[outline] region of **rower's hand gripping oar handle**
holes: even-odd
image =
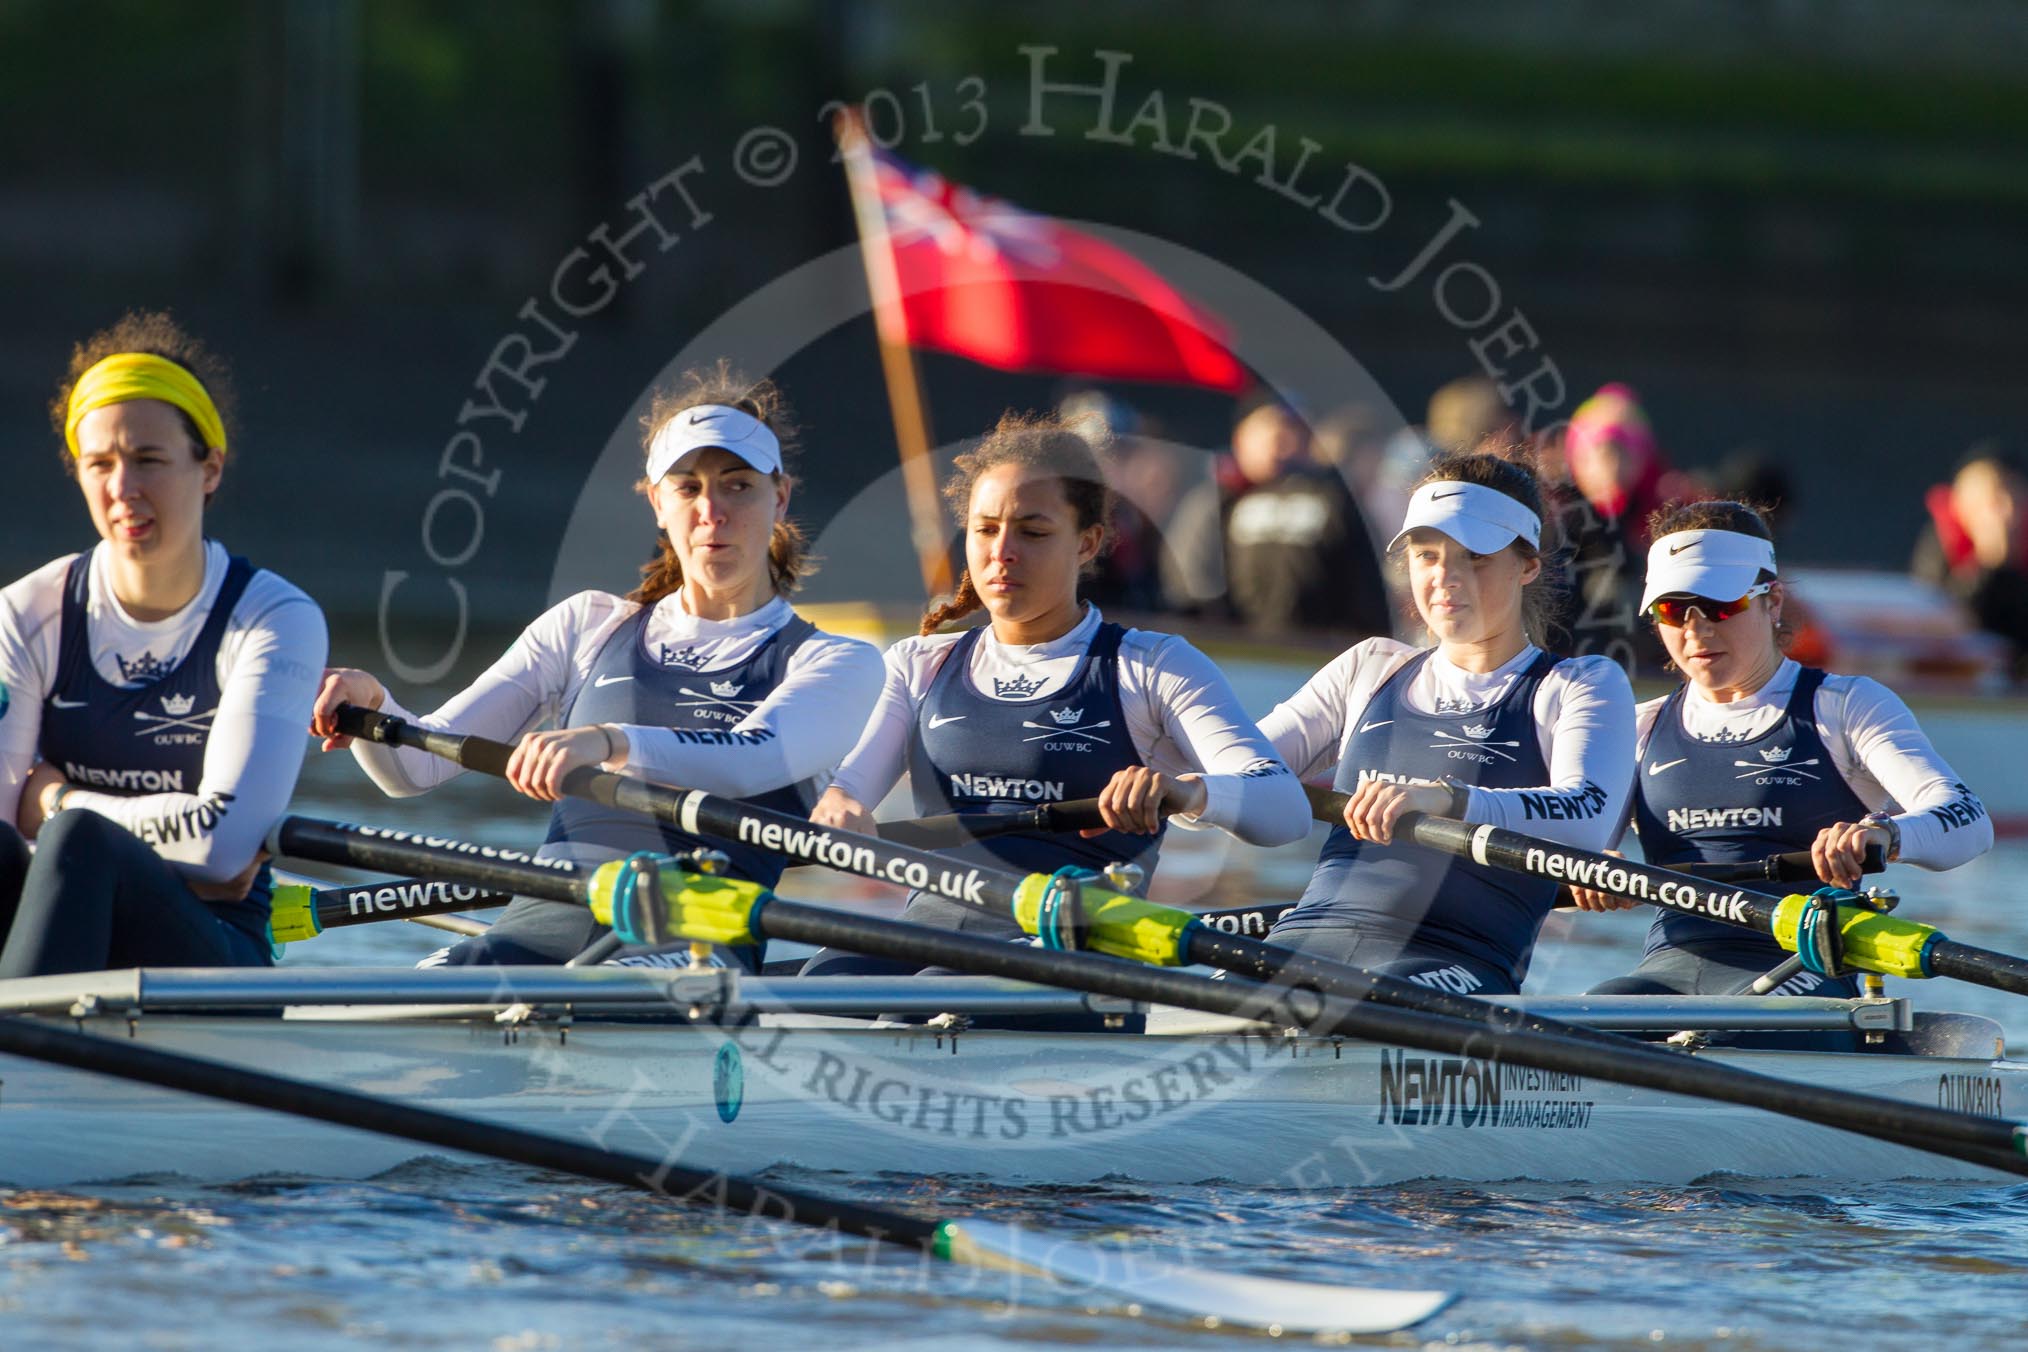
[[[947,848],[1015,833],[1049,834],[1108,829],[1097,798],[1085,798],[1004,813],[957,813],[878,823],[877,832],[882,839],[925,849]],[[1166,798],[1163,807],[1165,815],[1178,810],[1175,801]]]
[[[1045,833],[1068,828],[1057,824],[1065,813],[1087,808],[1096,817],[1096,799],[997,813],[956,813],[877,823],[876,830],[881,839],[921,849],[947,848],[1015,833]]]
[[[398,717],[342,703],[333,713],[333,722],[341,734],[389,746],[407,746],[434,754],[467,769],[503,777],[513,748],[509,745],[481,738],[426,729]]]
[[[1821,883],[1811,853],[1807,851],[1793,851],[1768,856],[1764,859],[1732,863],[1692,862],[1668,865],[1674,870],[1714,881],[1729,882],[1771,881]],[[1861,873],[1876,874],[1884,871],[1886,863],[1884,848],[1876,842],[1866,845],[1863,855]]]
[[[1798,952],[1807,925],[1818,897],[1769,893],[1740,884],[1692,878],[1674,871],[1527,836],[1488,824],[1475,824],[1409,811],[1397,821],[1394,832],[1418,845],[1491,867],[1583,886],[1734,925],[1769,936],[1788,952]],[[1905,977],[1950,976],[2018,994],[2028,994],[2028,960],[1952,941],[1933,927],[1837,898],[1830,922],[1838,926],[1844,963],[1848,968]]]
[[[880,838],[916,848],[947,847],[1007,834],[1061,832],[1105,827],[1096,798],[1040,806],[1008,814],[954,814],[878,824]],[[334,723],[342,734],[389,746],[407,746],[445,758],[465,768],[503,777],[512,747],[487,739],[425,729],[400,718],[342,703],[334,713]]]
[[[1820,882],[1811,853],[1806,850],[1774,854],[1758,860],[1738,862],[1693,862],[1668,865],[1672,870],[1715,881],[1730,882],[1778,881],[1785,882]],[[1304,785],[1316,820],[1333,824],[1343,823],[1348,794],[1314,785]],[[1861,872],[1867,875],[1883,872],[1886,865],[1885,850],[1876,842],[1865,846]]]

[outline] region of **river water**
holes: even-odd
[[[1075,1294],[945,1265],[921,1266],[904,1252],[746,1223],[514,1167],[457,1166],[420,1154],[409,1164],[365,1182],[270,1176],[219,1187],[156,1179],[63,1192],[0,1189],[0,1348],[318,1349],[339,1347],[521,1349],[1038,1347],[1211,1348],[1243,1337],[1090,1308]],[[1419,1183],[1326,1194],[1224,1185],[1015,1187],[985,1181],[795,1173],[782,1181],[936,1216],[980,1214],[1222,1268],[1359,1285],[1457,1289],[1463,1298],[1423,1327],[1383,1341],[1401,1347],[1665,1347],[1758,1348],[2019,1347],[2028,1318],[2028,1186],[1884,1182],[1856,1186],[1714,1178],[1679,1187]],[[540,838],[541,811],[470,777],[413,807],[374,796],[345,756],[311,757],[302,811],[523,845]],[[1936,924],[1956,939],[2014,952],[2028,946],[2028,846],[2009,844],[1949,876],[1895,870],[1905,914]],[[1230,846],[1214,834],[1172,833],[1161,880],[1164,899],[1204,906],[1295,895],[1321,840],[1269,853]],[[1576,992],[1634,962],[1646,917],[1633,913],[1551,918],[1528,985],[1532,992]],[[413,963],[447,936],[392,922],[331,932],[290,951],[289,963],[385,965]],[[2000,1020],[2015,1051],[2028,1043],[2028,1004],[1972,987],[1894,983],[1927,1007],[1964,1009]],[[881,902],[867,886],[794,870],[783,895]],[[1251,705],[1285,684],[1286,673],[1247,671],[1239,682]]]

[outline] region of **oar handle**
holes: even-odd
[[[1671,864],[1671,870],[1715,881],[1730,882],[1778,881],[1785,882],[1820,882],[1810,852],[1805,850],[1777,854],[1758,860],[1731,863],[1701,862]],[[1342,822],[1349,795],[1328,788],[1306,784],[1304,788],[1316,820],[1335,824]],[[1872,874],[1883,872],[1886,864],[1884,849],[1876,842],[1865,847],[1861,873]]]
[[[1811,853],[1805,850],[1780,853],[1758,860],[1731,863],[1705,862],[1676,863],[1668,866],[1676,871],[1716,881],[1732,882],[1774,881],[1820,883]],[[1884,848],[1876,842],[1865,847],[1861,871],[1865,874],[1883,873],[1886,864]]]
[[[385,745],[418,749],[450,761],[466,769],[504,777],[513,746],[479,737],[431,730],[391,715],[342,703],[334,712],[333,722],[341,734]]]
[[[1060,829],[1053,824],[1057,813],[1064,808],[1075,808],[1082,804],[1066,803],[1000,813],[956,813],[878,823],[877,833],[881,839],[921,849],[951,848],[990,838],[1019,833],[1040,833]]]
[[[1084,798],[1002,813],[958,813],[879,823],[876,830],[882,839],[924,849],[948,848],[1005,835],[1021,833],[1046,834],[1102,829],[1107,826],[1096,798]],[[1174,812],[1174,805],[1165,801],[1164,812]]]

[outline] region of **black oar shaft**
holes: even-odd
[[[1675,871],[1524,836],[1503,829],[1407,812],[1395,828],[1420,845],[1488,865],[1628,896],[1689,914],[1708,917],[1773,936],[1775,912],[1784,898],[1737,884],[1688,879]],[[1951,977],[2017,994],[2028,994],[2028,960],[1954,941],[1938,935],[1924,949],[1923,970],[1927,975]]]
[[[500,1124],[448,1114],[404,1102],[296,1080],[148,1046],[132,1040],[79,1033],[18,1017],[0,1017],[0,1052],[402,1138],[445,1149],[483,1155],[785,1221],[833,1227],[877,1240],[926,1248],[934,1238],[936,1223],[889,1211],[685,1167],[670,1160],[605,1149]]]
[[[882,840],[924,849],[948,848],[1017,833],[1052,834],[1104,826],[1096,798],[1053,803],[1002,813],[958,813],[879,823],[876,830]]]
[[[1010,908],[1021,877],[848,832],[826,830],[798,817],[699,792],[668,789],[583,766],[566,777],[566,792],[671,823],[684,832],[750,844],[836,869],[928,891],[997,912]],[[1490,1019],[1501,1023],[1503,1038],[1544,1037],[1586,1045],[1604,1055],[1656,1055],[1656,1050],[1615,1035],[1512,1012],[1493,1013],[1481,1002],[1192,925],[1183,942],[1188,960],[1284,981],[1294,979],[1354,1000],[1377,1001],[1483,1031]],[[1592,867],[1647,874],[1656,902],[1770,933],[1777,898],[1740,887],[1714,887],[1616,857],[1562,847],[1501,830],[1410,813],[1403,816],[1396,830],[1430,848],[1531,873],[1529,852],[1587,861]],[[512,748],[479,737],[430,731],[391,717],[341,708],[340,729],[390,744],[418,746],[469,768],[503,775]],[[1799,1109],[1790,1114],[1871,1135],[1881,1133],[1867,1110],[1883,1101],[1851,1094],[1832,1117],[1816,1117]],[[1656,1088],[1702,1093],[1669,1075],[1647,1080],[1511,1055],[1510,1059],[1548,1069],[1564,1069]],[[1966,1119],[1984,1139],[1973,1147],[1989,1154],[2015,1149],[2012,1125]],[[1348,1023],[1338,1030],[1357,1037],[1375,1036]],[[1404,1034],[1396,1039],[1410,1046],[1434,1046]],[[1213,1006],[1170,1000],[1186,1007],[1226,1012]],[[1949,1127],[1933,1121],[1933,1130],[1952,1140]],[[1699,1073],[1717,1071],[1722,1082],[1725,1068],[1705,1065]],[[1504,854],[1498,862],[1488,852],[1497,842]],[[1544,862],[1542,876],[1556,876],[1554,867]]]
[[[1734,863],[1705,862],[1671,864],[1672,871],[1725,882],[1787,881],[1819,883],[1811,853],[1804,850],[1786,852],[1751,861]],[[1316,820],[1332,823],[1342,822],[1349,797],[1344,793],[1314,785],[1304,785]],[[1867,874],[1881,873],[1885,867],[1885,852],[1875,843],[1865,847],[1861,872]]]
[[[582,901],[585,871],[566,860],[540,859],[525,852],[476,846],[450,838],[371,827],[347,825],[294,816],[284,818],[272,834],[276,854],[372,870],[396,872],[426,872],[443,860],[456,860],[459,871],[445,874],[502,893],[532,896],[561,901]]]
[[[1760,1108],[2028,1177],[2028,1161],[2017,1152],[2013,1123],[1782,1080],[1641,1043],[1532,1028],[1514,1011],[1497,1011],[1498,1026],[1487,1023],[1488,1007],[1467,1000],[1468,1018],[1414,1011],[1243,979],[1216,980],[1183,970],[1142,966],[1091,953],[1053,951],[776,899],[760,907],[757,929],[767,936],[1135,1000],[1301,1028],[1318,1037],[1336,1036],[1506,1062]],[[509,862],[512,852],[450,846],[397,832],[376,832],[371,847],[394,868],[450,874],[470,869],[525,871],[530,881],[572,890],[567,900],[583,900],[586,884],[582,876],[565,880],[533,861]],[[331,838],[363,828],[325,826],[324,831],[291,833],[318,857],[341,852]],[[1219,934],[1217,941],[1243,954],[1265,949],[1250,941]]]
[[[1090,954],[1051,952],[777,900],[763,908],[762,923],[770,936],[1023,980],[1305,1029],[1315,1037],[1339,1036],[1602,1079],[1667,1093],[1681,1093],[1784,1114],[1903,1145],[1911,1144],[1998,1171],[2028,1176],[2028,1163],[2013,1123],[1778,1079],[1642,1044],[1602,1045],[1552,1032],[1496,1031],[1477,1019],[1456,1019],[1241,980],[1218,980],[1175,969],[1154,968]]]
[[[570,794],[667,822],[682,832],[737,842],[839,870],[927,892],[1002,914],[1011,910],[1023,876],[859,834],[820,827],[803,818],[700,791],[671,789],[585,766],[566,775],[564,787]],[[1187,959],[1264,979],[1296,979],[1328,992],[1466,1020],[1486,1020],[1487,1005],[1467,997],[1197,927],[1184,938]],[[337,712],[341,731],[392,745],[416,746],[467,768],[502,775],[513,748],[480,737],[429,730],[397,718],[346,707]],[[1632,1039],[1529,1015],[1511,1016],[1523,1027],[1611,1046],[1627,1047]]]
[[[1772,936],[1774,914],[1783,897],[1735,884],[1693,879],[1682,874],[1624,858],[1532,838],[1504,829],[1409,811],[1395,825],[1395,834],[1424,847],[1486,865],[1622,895],[1639,894],[1639,899],[1689,914],[1703,916]]]
[[[2028,959],[1942,938],[1931,947],[1928,957],[1930,969],[1937,976],[1956,978],[2017,994],[2028,995]]]
[[[504,906],[513,900],[512,894],[439,879],[396,878],[349,886],[334,885],[315,889],[310,893],[320,930],[393,919],[413,919]]]
[[[670,822],[686,833],[740,842],[848,872],[928,892],[1002,914],[1012,911],[1022,875],[851,833],[829,830],[797,817],[699,791],[672,791],[616,775],[578,770],[565,783],[570,792]],[[1189,962],[1223,967],[1262,979],[1273,979],[1279,967],[1323,991],[1469,1021],[1484,1021],[1488,1008],[1483,1002],[1345,965],[1293,953],[1196,925],[1184,939]],[[1630,1038],[1522,1014],[1516,1017],[1524,1027],[1617,1046],[1630,1045]]]

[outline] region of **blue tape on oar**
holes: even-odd
[[[1809,895],[1798,921],[1796,955],[1806,969],[1821,976],[1833,977],[1843,975],[1843,946],[1838,907],[1842,904],[1856,904],[1863,901],[1859,894],[1844,888],[1826,886]]]
[[[1045,949],[1060,951],[1076,951],[1084,948],[1088,935],[1088,924],[1081,894],[1084,884],[1101,880],[1099,873],[1067,865],[1053,873],[1038,906],[1037,932]]]
[[[651,939],[649,931],[660,927],[651,925],[644,927],[639,923],[638,878],[642,872],[659,875],[659,857],[652,852],[642,851],[628,855],[622,862],[613,883],[611,912],[613,933],[627,944],[639,944],[659,941],[659,935]]]

